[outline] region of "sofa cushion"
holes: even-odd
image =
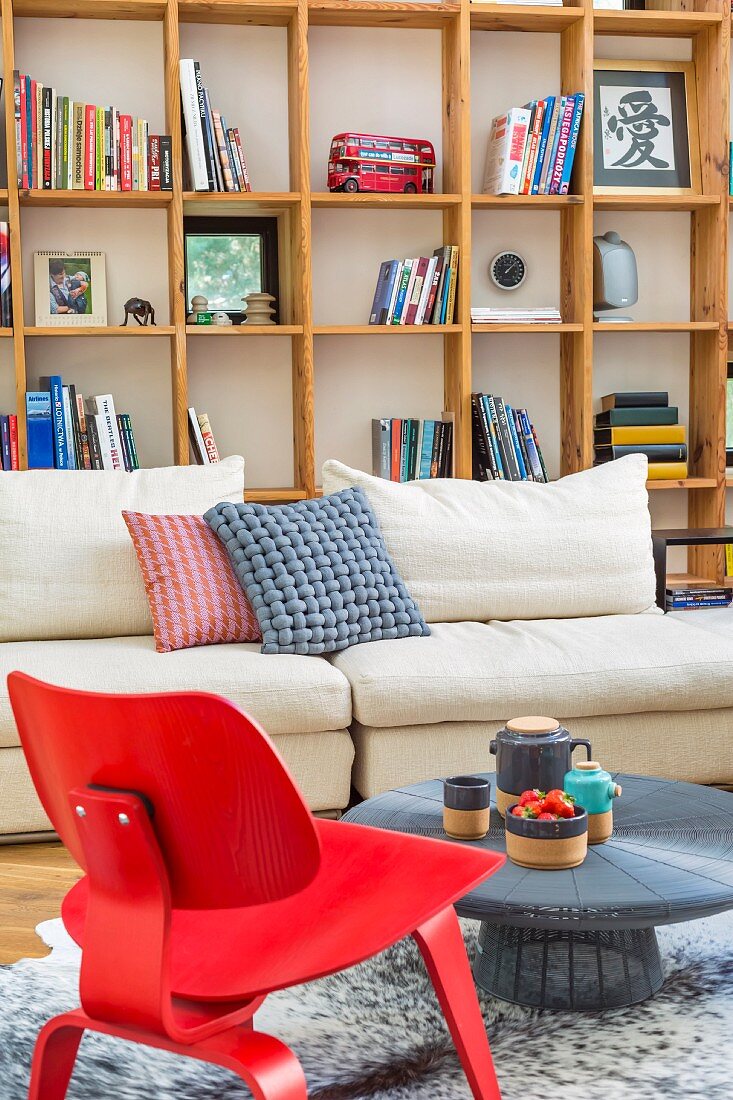
[[[655,585],[646,481],[647,460],[635,455],[546,484],[501,481],[479,482],[439,479],[396,484],[349,468],[331,459],[323,465],[323,487],[327,494],[351,485],[362,487],[372,505],[393,561],[428,623],[441,622],[558,618],[642,612],[655,603]]]
[[[117,471],[70,471],[40,470],[3,474],[0,484],[0,642],[31,639],[86,638],[152,634],[152,620],[135,552],[122,516],[123,510],[157,513],[201,514],[218,501],[243,499],[244,459],[236,456],[208,466],[170,467],[125,473]]]
[[[430,637],[416,641],[408,639],[396,646],[381,642],[336,654],[331,660],[351,683],[354,717],[365,726],[383,727],[448,722],[506,719],[521,714],[547,714],[565,717],[733,707],[733,642],[660,614],[628,615],[561,620],[434,624]]]
[[[350,488],[318,500],[301,501],[293,505],[267,507],[255,504],[220,504],[206,512],[205,518],[228,550],[235,572],[260,621],[264,654],[320,654],[338,651],[359,643],[384,639],[396,640],[429,634],[429,630],[391,561],[377,523],[362,491]]]
[[[8,643],[0,645],[0,746],[17,745],[18,739],[7,693],[6,679],[9,672],[16,669],[55,684],[86,690],[127,693],[140,692],[205,691],[223,695],[258,720],[269,734],[296,733],[344,729],[351,721],[350,687],[343,675],[326,661],[294,656],[263,656],[257,643],[244,643],[182,650],[158,655],[152,636],[87,640]],[[90,731],[90,736],[104,737],[104,730]]]

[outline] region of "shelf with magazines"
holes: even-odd
[[[472,323],[471,328],[472,333],[482,335],[494,333],[508,333],[541,335],[571,333],[583,333],[584,325],[580,322],[569,322],[549,323],[488,323],[484,324],[478,323]]]

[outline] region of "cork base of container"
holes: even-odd
[[[489,808],[474,810],[463,810],[444,807],[443,812],[443,824],[444,830],[452,839],[467,840],[475,840],[482,839],[488,833],[490,821],[490,812]]]
[[[496,790],[496,808],[503,819],[506,815],[506,812],[511,805],[513,805],[519,801],[519,795],[502,791],[497,785]]]
[[[592,845],[606,842],[611,837],[613,829],[613,810],[602,813],[588,815],[588,843]]]
[[[574,837],[559,839],[538,839],[521,836],[507,832],[506,837],[507,855],[512,862],[523,867],[548,870],[573,868],[582,864],[587,853],[587,833]]]

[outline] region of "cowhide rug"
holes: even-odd
[[[636,1007],[598,1015],[543,1013],[485,999],[482,1006],[505,1100],[729,1100],[733,1095],[733,918],[733,914],[660,930],[667,982],[656,998]],[[257,1027],[282,1037],[302,1059],[312,1100],[469,1100],[470,1095],[419,956],[409,941],[349,972],[272,996],[257,1016]],[[243,1100],[250,1094],[242,1082],[221,1070],[104,1037],[85,1036],[68,1100]],[[40,926],[40,934],[54,950],[49,957],[0,968],[0,1098],[22,1100],[26,1095],[32,1046],[38,1029],[49,1016],[77,1005],[79,953],[56,920]],[[465,921],[469,949],[477,927]]]

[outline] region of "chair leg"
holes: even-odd
[[[274,1037],[246,1027],[232,1030],[209,1040],[196,1051],[195,1056],[214,1062],[237,1073],[252,1091],[255,1100],[308,1100],[306,1079],[299,1060],[287,1046]]]
[[[65,1100],[84,1028],[69,1015],[57,1017],[46,1024],[40,1033],[36,1042],[33,1058],[29,1096],[29,1100]]]
[[[418,928],[413,934],[423,957],[475,1100],[502,1100],[485,1029],[458,919],[453,907],[449,907]]]

